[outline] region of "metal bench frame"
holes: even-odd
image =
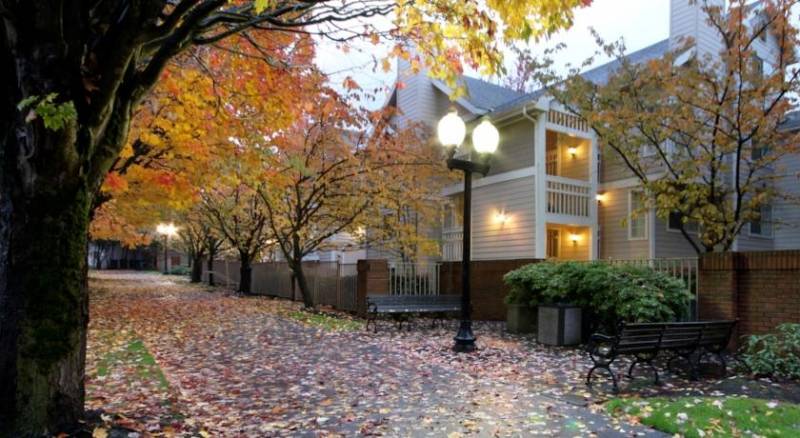
[[[367,322],[364,328],[369,329],[369,324],[372,323],[374,332],[377,332],[377,320],[380,315],[389,315],[397,322],[398,330],[402,329],[402,325],[407,315],[428,313],[436,316],[433,322],[434,326],[438,320],[442,320],[447,313],[461,312],[461,297],[457,295],[367,295]]]
[[[654,384],[659,384],[658,370],[653,362],[663,351],[672,355],[667,361],[668,370],[676,359],[685,359],[690,366],[690,378],[694,380],[698,377],[700,360],[707,354],[717,355],[724,371],[728,368],[723,354],[732,336],[736,321],[701,321],[695,322],[646,323],[634,324],[621,323],[615,336],[610,336],[597,333],[592,335],[586,349],[594,364],[586,375],[586,384],[591,386],[591,378],[595,370],[604,369],[611,375],[614,393],[619,391],[617,378],[610,366],[619,356],[628,355],[635,357],[627,372],[627,377],[632,378],[632,372],[637,364],[646,364],[654,371]]]

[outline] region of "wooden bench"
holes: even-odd
[[[366,328],[368,329],[370,323],[373,323],[373,328],[377,333],[377,327],[376,320],[379,315],[389,315],[398,321],[398,329],[402,328],[402,315],[427,313],[442,316],[447,313],[458,312],[461,310],[461,297],[458,295],[367,295],[367,321]]]
[[[586,380],[587,385],[591,385],[591,376],[596,369],[606,369],[612,377],[614,392],[618,391],[618,381],[610,366],[618,356],[628,355],[635,357],[626,374],[630,379],[637,364],[645,364],[653,370],[655,384],[659,383],[658,371],[653,362],[662,352],[672,355],[667,362],[668,369],[674,360],[683,359],[688,362],[692,379],[697,379],[700,360],[707,354],[717,355],[725,371],[727,364],[722,354],[729,343],[736,321],[701,321],[693,322],[649,323],[621,324],[615,336],[593,333],[587,346],[587,350],[594,364],[587,374]]]

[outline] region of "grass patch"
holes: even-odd
[[[141,340],[137,339],[131,339],[124,348],[112,351],[105,355],[101,361],[97,364],[97,376],[102,377],[108,374],[111,368],[118,366],[132,367],[135,371],[134,375],[143,380],[148,381],[155,381],[161,389],[168,390],[169,384],[165,376],[152,355]]]
[[[321,313],[315,313],[304,311],[292,311],[287,314],[290,318],[301,322],[305,324],[322,328],[327,330],[338,331],[354,331],[363,329],[364,325],[363,321]]]
[[[658,397],[645,399],[614,399],[608,402],[607,407],[608,412],[616,416],[626,417],[629,421],[642,423],[665,433],[678,434],[688,437],[757,435],[767,437],[787,437],[800,435],[800,405],[747,398],[714,398],[682,397],[674,399]]]

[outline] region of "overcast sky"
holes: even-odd
[[[591,6],[577,11],[575,23],[573,27],[556,35],[551,40],[536,44],[537,52],[561,42],[567,44],[567,49],[560,52],[555,57],[556,65],[562,66],[568,63],[579,64],[594,53],[597,48],[594,40],[589,31],[589,27],[594,27],[605,40],[615,40],[624,37],[629,53],[669,37],[669,0],[594,0]],[[324,42],[318,48],[317,63],[326,73],[330,73],[332,85],[339,86],[346,76],[351,76],[364,88],[369,90],[380,89],[380,98],[366,104],[374,109],[383,105],[383,98],[395,80],[395,72],[384,73],[380,67],[380,60],[386,56],[385,48],[366,42],[357,42],[351,45],[348,53],[344,53],[329,42]],[[483,78],[496,83],[500,78]],[[608,59],[597,58],[598,63],[604,62]],[[508,59],[506,64],[511,66],[514,60]]]

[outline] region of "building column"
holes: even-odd
[[[546,132],[547,112],[547,108],[542,108],[542,112],[537,115],[536,120],[534,138],[535,191],[535,200],[534,204],[535,212],[535,258],[540,259],[546,258],[546,241],[547,237],[546,216],[547,195],[546,184]]]

